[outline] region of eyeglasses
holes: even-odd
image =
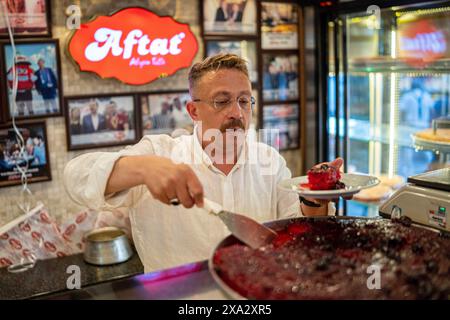
[[[233,102],[234,102],[233,99],[226,97],[219,97],[212,100],[213,101],[208,101],[199,99],[195,99],[192,101],[197,102],[204,102],[212,106],[217,110],[223,110],[228,108],[232,106]],[[237,102],[239,107],[243,110],[247,111],[251,109],[255,105],[256,101],[254,97],[246,95],[242,95],[242,96],[237,97],[235,101]]]

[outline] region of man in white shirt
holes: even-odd
[[[280,181],[292,177],[285,161],[277,151],[267,145],[251,140],[247,132],[251,119],[254,100],[251,96],[251,86],[245,61],[237,56],[229,54],[218,54],[192,66],[189,76],[190,94],[193,100],[187,103],[187,109],[196,126],[192,135],[184,135],[174,139],[167,135],[147,135],[137,144],[115,153],[99,152],[84,154],[70,161],[65,169],[64,177],[66,189],[73,200],[95,210],[110,210],[114,208],[125,208],[129,210],[134,243],[147,272],[208,258],[216,244],[230,232],[220,220],[201,209],[204,196],[220,204],[227,210],[247,215],[261,222],[302,215],[321,215],[334,214],[334,207],[331,202],[323,201],[315,206],[308,202],[300,204],[297,194],[280,190],[277,186]],[[183,206],[169,205],[172,199],[178,199]],[[342,159],[338,159],[331,163],[339,168],[342,164]]]

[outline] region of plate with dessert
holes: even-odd
[[[377,177],[363,174],[349,173],[341,173],[338,168],[327,164],[320,164],[312,168],[307,172],[307,176],[302,176],[284,180],[278,186],[283,189],[297,192],[300,196],[318,199],[326,199],[344,197],[349,197],[364,189],[370,188],[377,185],[381,182]]]

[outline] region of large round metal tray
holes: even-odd
[[[419,150],[430,150],[436,153],[441,153],[445,154],[450,153],[450,143],[440,142],[435,142],[428,140],[422,139],[413,135],[412,134],[413,143],[415,148]]]
[[[213,259],[216,252],[220,249],[238,243],[240,241],[231,234],[224,239],[217,245],[209,259],[208,264],[209,270],[212,277],[217,284],[227,297],[238,300],[247,300],[247,298],[242,296],[226,284],[217,273],[214,267]],[[281,230],[290,224],[296,221],[303,219],[316,220],[325,219],[329,219],[331,216],[323,216],[319,217],[302,217],[287,219],[272,221],[263,224],[275,230]],[[338,220],[381,220],[386,218],[380,217],[373,217],[369,218],[365,217],[360,217],[338,216],[340,217],[333,217]],[[435,232],[439,233],[442,231],[428,226],[420,225],[413,223],[410,225],[417,227],[426,229]]]

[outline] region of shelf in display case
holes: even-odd
[[[385,123],[376,127],[368,121],[365,120],[349,119],[348,124],[348,136],[350,139],[368,142],[379,142],[385,144],[391,144],[389,133],[390,133],[390,125]],[[411,137],[417,130],[416,128],[410,126],[398,125],[395,133],[394,144],[398,146],[410,147],[414,147]],[[336,120],[333,116],[329,118],[330,135],[335,135],[335,126]],[[340,134],[343,138],[344,127],[343,126],[343,121],[340,121],[341,126],[340,130]]]
[[[422,139],[418,137],[413,134],[411,137],[412,138],[414,147],[419,150],[430,150],[438,154],[440,153],[445,154],[450,154],[450,143],[438,142],[433,142],[428,140]]]
[[[436,73],[443,73],[450,72],[450,58],[431,61],[425,61],[421,59],[397,59],[389,57],[375,57],[373,58],[350,59],[348,67],[349,72],[366,72],[364,73],[378,72],[382,73],[387,72],[416,73],[418,72],[423,73],[431,72]]]
[[[441,153],[446,154],[450,154],[450,116],[433,119],[431,128],[417,132],[411,136],[415,145],[416,149],[423,150],[432,150],[437,154]]]

